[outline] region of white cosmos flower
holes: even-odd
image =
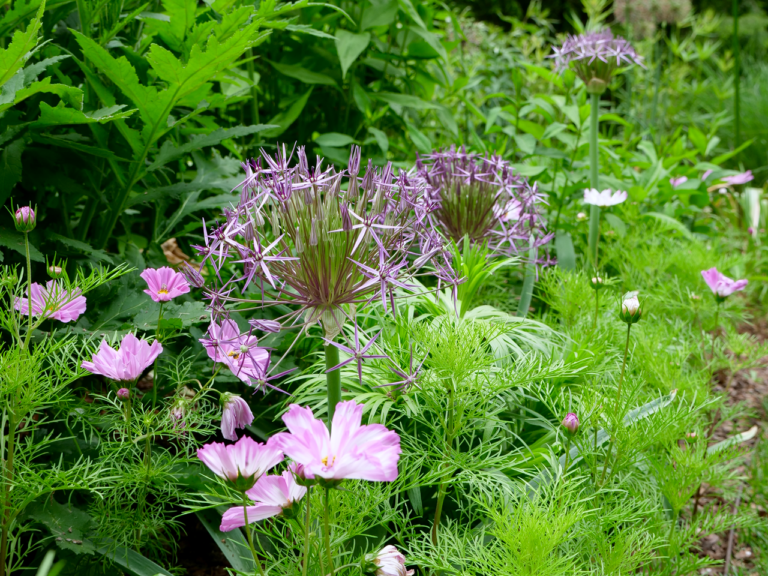
[[[610,189],[606,189],[600,192],[595,189],[584,189],[584,202],[591,205],[594,205],[603,207],[616,205],[626,201],[628,195],[626,191],[617,191],[612,193]]]

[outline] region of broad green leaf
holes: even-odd
[[[557,122],[553,122],[547,126],[542,135],[540,140],[545,140],[554,136],[558,134],[567,128],[567,126],[561,123]]]
[[[260,124],[249,126],[237,126],[233,128],[227,129],[220,128],[208,134],[195,135],[187,142],[176,148],[170,140],[166,140],[163,144],[153,163],[148,167],[148,171],[152,171],[157,169],[171,161],[184,156],[196,150],[219,144],[224,140],[234,138],[238,138],[261,132],[278,126]]]
[[[572,271],[576,269],[576,257],[572,239],[570,233],[558,230],[555,239],[555,246],[558,266],[563,269]]]
[[[252,573],[255,569],[247,541],[242,531],[238,529],[225,533],[221,532],[219,528],[222,513],[227,507],[219,507],[219,510],[215,509],[196,511],[195,514],[207,531],[219,549],[224,555],[232,568],[245,573]]]
[[[642,151],[649,159],[651,163],[655,163],[659,160],[653,142],[647,140],[643,140],[637,145],[638,149]]]
[[[24,138],[18,138],[10,144],[3,147],[0,157],[0,205],[3,205],[10,195],[14,186],[22,179],[22,166],[21,157],[26,145]]]
[[[345,134],[332,132],[330,133],[322,134],[315,138],[315,142],[320,146],[343,147],[355,142],[354,138]]]
[[[419,110],[435,109],[439,107],[438,105],[421,99],[416,96],[411,95],[386,92],[382,92],[371,95],[376,99],[380,100],[388,104],[403,107],[407,107]]]
[[[97,552],[105,556],[122,567],[122,569],[135,576],[172,576],[172,574],[144,556],[135,551],[122,546],[112,547],[108,545],[99,544],[95,544]]]
[[[34,82],[28,86],[16,90],[13,94],[9,94],[11,97],[10,101],[0,101],[0,113],[37,93],[51,93],[57,95],[65,103],[77,110],[82,109],[83,95],[83,91],[77,88],[60,84],[51,84],[51,78],[49,77],[38,82]],[[9,82],[4,89],[10,84]]]
[[[619,217],[614,214],[610,213],[606,213],[605,216],[607,222],[620,238],[625,238],[627,231],[626,224]]]
[[[435,34],[417,26],[412,26],[408,29],[413,33],[421,37],[444,61],[448,61],[448,55],[438,36]]]
[[[524,164],[511,164],[517,174],[527,177],[535,177],[547,170],[546,166],[536,166]]]
[[[695,126],[691,126],[688,130],[688,137],[691,142],[697,149],[701,154],[705,154],[707,147],[707,139],[705,135],[697,128]]]
[[[418,12],[411,1],[412,0],[399,0],[400,5],[403,9],[414,22],[423,29],[426,30],[427,28],[424,22],[420,16]]]
[[[285,26],[285,30],[309,35],[325,39],[335,40],[335,36],[333,36],[322,31],[307,25],[289,24]]]
[[[600,115],[599,120],[600,123],[611,121],[618,123],[626,127],[630,127],[633,125],[622,117],[616,114],[612,113],[608,113]]]
[[[94,554],[96,547],[86,537],[95,524],[88,513],[69,505],[61,504],[46,497],[42,502],[38,501],[34,502],[27,507],[26,513],[29,517],[46,526],[51,533],[57,546],[62,549],[79,554]]]
[[[314,88],[310,87],[310,89],[293,103],[286,111],[279,113],[269,121],[269,125],[275,125],[278,127],[266,131],[262,134],[266,138],[275,138],[279,136],[292,125],[302,112]]]
[[[517,147],[526,155],[531,155],[535,151],[536,143],[536,139],[533,135],[529,134],[519,134],[514,137]]]
[[[417,150],[423,154],[431,154],[433,151],[433,146],[429,138],[414,125],[406,120],[406,124],[408,128],[408,133]]]
[[[336,33],[336,37],[335,42],[342,71],[342,78],[345,78],[347,71],[368,45],[370,41],[370,33],[356,34],[340,28]]]
[[[306,84],[319,84],[324,85],[337,86],[336,81],[328,75],[312,71],[297,65],[284,64],[266,60],[267,62],[279,72],[284,75],[298,80]]]
[[[737,147],[736,149],[712,159],[712,163],[719,165],[730,159],[749,146],[754,142],[754,140],[750,140]],[[708,147],[706,154],[708,155],[710,151],[710,147]]]
[[[386,157],[389,147],[389,140],[385,132],[373,127],[368,127],[368,132],[374,137],[382,152]]]
[[[41,101],[40,106],[41,116],[31,124],[31,128],[41,128],[51,126],[78,124],[85,124],[98,122],[102,124],[116,119],[122,119],[128,117],[133,114],[134,110],[130,110],[126,112],[120,112],[126,106],[122,105],[118,105],[86,113],[70,108],[61,105],[61,103],[54,108]]]
[[[361,21],[361,30],[367,30],[374,27],[381,26],[388,26],[394,22],[397,14],[398,8],[397,0],[393,0],[377,1],[373,0],[365,9]]]

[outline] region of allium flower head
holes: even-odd
[[[588,204],[603,207],[613,206],[622,203],[627,200],[628,195],[626,191],[617,191],[612,193],[610,189],[606,189],[601,192],[595,189],[584,189],[584,202]]]
[[[555,59],[557,70],[562,71],[571,66],[585,84],[589,93],[602,94],[607,89],[615,70],[623,65],[630,65],[635,64],[643,66],[642,57],[638,56],[630,43],[622,37],[614,37],[610,29],[598,32],[590,32],[576,36],[570,35],[560,48],[555,47],[550,57]]]
[[[294,470],[297,464],[291,464],[288,469],[280,475],[267,475],[261,476],[253,487],[245,493],[255,504],[247,507],[247,522],[251,523],[282,514],[290,510],[294,503],[302,499],[307,492],[307,488],[296,483]],[[220,529],[223,533],[246,525],[243,506],[237,506],[229,509],[223,514]]]
[[[333,417],[331,434],[323,421],[315,418],[311,409],[292,404],[283,418],[289,432],[278,433],[269,439],[268,444],[282,451],[296,462],[304,466],[304,473],[307,478],[317,478],[327,481],[340,481],[344,479],[357,479],[373,481],[394,481],[398,474],[397,464],[401,450],[399,435],[380,424],[361,425],[363,406],[351,401],[338,403]]]
[[[175,271],[169,267],[162,267],[158,269],[147,268],[141,273],[141,277],[148,283],[148,289],[144,290],[155,302],[166,302],[190,291],[190,287],[184,274]]]
[[[79,288],[75,288],[71,292],[66,289],[61,281],[51,280],[46,283],[45,287],[37,283],[32,283],[30,288],[32,315],[48,319],[54,319],[66,323],[77,320],[86,310],[86,298],[82,296]],[[14,308],[24,315],[28,315],[30,304],[28,298],[17,298],[14,303]]]
[[[237,490],[244,492],[252,488],[258,479],[269,470],[282,461],[284,457],[282,451],[274,446],[256,442],[248,436],[244,436],[234,444],[226,446],[222,443],[209,443],[198,449],[197,456],[217,476],[232,483]]]
[[[242,429],[253,422],[254,416],[247,402],[240,396],[234,394],[224,393],[221,400],[223,411],[222,410],[221,428],[223,437],[228,440],[233,441],[237,440],[236,428]]]
[[[209,327],[206,338],[200,339],[210,358],[216,362],[226,364],[232,373],[248,385],[254,385],[254,381],[263,377],[266,373],[270,360],[270,355],[267,349],[258,347],[258,339],[249,333],[241,334],[237,323],[230,319],[223,319],[220,325],[213,321]]]
[[[29,232],[35,229],[36,223],[36,215],[33,209],[29,206],[24,206],[19,208],[15,211],[14,218],[16,230],[20,232]]]
[[[198,288],[202,288],[205,284],[205,280],[199,270],[188,262],[184,261],[179,266],[181,272],[185,277],[189,285]]]
[[[347,317],[348,305],[362,305],[378,297],[386,301],[400,281],[414,271],[406,259],[410,245],[414,240],[412,222],[415,217],[412,208],[425,185],[396,175],[391,164],[377,169],[370,162],[361,179],[356,175],[360,167],[359,149],[353,149],[348,171],[336,172],[333,167],[324,168],[320,157],[312,167],[302,147],[297,150],[297,164],[292,165],[293,152],[288,153],[284,147],[274,158],[262,151],[265,168],[252,161],[247,164],[239,205],[225,214],[226,222],[210,232],[205,230],[206,244],[197,249],[217,270],[228,260],[242,267],[242,274],[224,286],[211,290],[219,302],[249,302],[260,307],[287,306],[292,311],[274,320],[281,326],[322,324],[329,339],[339,333]],[[372,282],[370,270],[388,272],[384,282]],[[246,298],[242,296],[246,289],[255,285]],[[235,288],[242,294],[232,293]]]
[[[407,570],[405,563],[407,558],[392,545],[387,545],[375,554],[370,554],[366,556],[365,561],[367,565],[365,572],[374,576],[413,576],[414,570]]]
[[[733,280],[719,272],[716,267],[712,268],[701,272],[703,278],[716,297],[720,302],[735,292],[743,290],[748,285],[748,280],[744,279],[737,280]]]
[[[138,338],[132,333],[128,333],[123,338],[120,344],[120,348],[116,350],[107,343],[106,339],[102,340],[98,352],[92,357],[92,362],[84,361],[80,366],[94,374],[98,374],[119,382],[132,382],[138,379],[147,367],[151,365],[163,350],[162,345],[156,339],[151,345],[146,341]]]

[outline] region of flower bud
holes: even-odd
[[[401,553],[392,545],[388,545],[375,554],[368,554],[363,559],[361,568],[364,574],[379,576],[412,576],[415,570],[407,570],[405,564],[406,560],[405,556]]]
[[[642,306],[638,298],[638,292],[636,291],[625,293],[621,306],[620,315],[620,319],[629,324],[637,323],[640,319],[642,314]]]
[[[63,273],[63,268],[60,266],[52,265],[47,268],[48,275],[53,279],[57,279],[62,277]]]
[[[15,226],[17,231],[27,233],[33,230],[36,225],[36,215],[33,209],[29,206],[25,206],[23,207],[19,207],[15,212]]]
[[[117,397],[122,400],[125,400],[129,399],[130,395],[130,391],[126,388],[120,388],[117,392]]]
[[[598,276],[596,277],[591,278],[590,283],[591,288],[595,290],[598,290],[604,287],[604,281],[605,280]]]
[[[565,428],[568,433],[572,435],[576,434],[579,428],[580,424],[579,420],[576,413],[568,412],[562,422],[563,427]]]
[[[582,222],[587,220],[588,218],[587,214],[583,212],[579,212],[576,217],[577,221]]]

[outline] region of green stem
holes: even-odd
[[[264,572],[254,546],[247,514],[248,498],[244,492],[243,495],[243,507],[245,524],[244,528],[251,553],[255,564],[261,576],[265,576]]]
[[[326,373],[327,387],[328,411],[328,428],[331,428],[336,406],[341,400],[341,391],[340,368]],[[331,344],[325,346],[325,351],[326,371],[339,364],[339,349]]]
[[[717,303],[715,322],[714,333],[712,337],[710,357],[711,366],[715,365],[714,364],[714,353],[715,341],[718,335],[719,331],[719,324],[720,304],[719,299]],[[710,373],[711,375],[712,370],[711,368]]]
[[[330,537],[330,531],[329,508],[330,508],[329,497],[330,490],[326,486],[325,490],[324,501],[324,535],[325,545],[327,553],[329,565],[330,575],[333,576],[335,573],[331,548]]]
[[[590,184],[593,189],[599,190],[599,142],[598,138],[599,130],[599,109],[600,95],[591,93],[590,98],[591,109],[589,141],[590,175]],[[600,207],[593,205],[590,208],[590,218],[588,244],[589,244],[590,257],[593,258],[593,265],[597,268],[597,255],[599,231]]]
[[[2,535],[0,539],[0,576],[5,576],[6,572],[7,555],[9,530],[11,519],[11,500],[10,489],[13,478],[15,435],[15,431],[17,424],[14,412],[14,408],[12,405],[10,411],[9,431],[4,483],[3,516]]]
[[[739,11],[738,6],[739,0],[732,0],[733,29],[733,43],[734,65],[734,109],[735,131],[735,139],[734,148],[738,147],[740,143],[740,48],[738,35],[739,31],[738,25],[739,23]]]
[[[521,295],[517,312],[517,316],[524,317],[527,315],[531,302],[535,279],[535,271],[536,249],[534,245],[534,236],[530,235],[528,259]],[[462,313],[464,310],[464,306],[462,306]]]
[[[309,531],[311,515],[310,514],[310,508],[311,486],[308,486],[306,494],[306,514],[304,539],[304,559],[302,567],[302,576],[306,576],[308,567],[309,557]]]
[[[571,439],[572,438],[568,437],[568,441],[566,449],[566,455],[563,473],[564,474],[566,473],[569,465],[570,455]]]
[[[28,237],[28,233],[24,232],[24,236],[25,242],[26,262],[27,267],[26,270],[28,310],[28,329],[22,348],[23,350],[28,348],[33,329],[33,323],[31,285],[31,260]]]
[[[677,523],[679,515],[679,511],[673,511],[673,519],[671,524],[669,533],[668,538],[668,551],[671,552],[672,548],[672,539]],[[670,561],[671,559],[671,553],[670,555]]]
[[[443,478],[439,486],[438,496],[432,530],[431,533],[431,537],[433,545],[437,545],[438,528],[440,523],[443,505],[447,491],[445,478]]]
[[[595,312],[593,326],[593,330],[595,330],[597,326],[598,315],[599,311],[599,290],[595,290]]]
[[[157,391],[159,382],[158,365],[159,359],[159,355],[155,361],[153,368],[153,392],[152,407],[154,411],[156,405],[157,397]],[[163,310],[164,302],[160,302],[159,312],[156,331],[156,340],[159,341],[160,328],[160,324],[163,317]]]
[[[629,342],[630,342],[631,323],[627,323],[628,327],[623,361],[621,373],[617,392],[616,413],[619,414],[621,393],[627,359]]]

